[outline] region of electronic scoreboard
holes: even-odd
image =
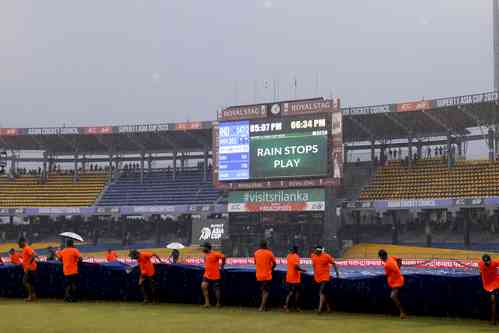
[[[297,178],[304,177],[323,177],[328,175],[328,160],[329,152],[328,147],[331,124],[331,114],[316,114],[273,118],[233,121],[223,121],[219,123],[218,132],[218,157],[219,181],[246,181],[268,179]]]

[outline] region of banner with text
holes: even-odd
[[[325,189],[287,189],[285,190],[270,190],[248,191],[235,191],[229,193],[229,199],[228,212],[261,212],[284,211],[324,211],[325,207]]]

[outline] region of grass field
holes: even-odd
[[[134,333],[163,332],[185,333],[190,332],[216,333],[223,332],[251,333],[282,332],[290,333],[299,332],[326,332],[359,333],[366,332],[381,333],[420,332],[431,333],[487,332],[497,331],[498,327],[490,327],[486,321],[417,317],[404,321],[392,316],[336,313],[320,316],[312,312],[286,314],[278,310],[260,314],[254,309],[243,308],[203,309],[198,306],[165,304],[145,306],[137,303],[87,303],[67,304],[57,301],[42,300],[37,303],[26,304],[20,300],[0,299],[0,332],[12,333],[35,332],[73,333],[104,332]]]
[[[187,247],[179,250],[181,258],[188,256],[198,256],[202,255],[202,250],[198,247]],[[151,251],[157,254],[162,257],[167,257],[171,254],[172,250],[164,248],[152,248],[143,250],[147,251]],[[104,252],[90,252],[88,253],[82,253],[83,256],[88,257],[94,257],[98,258],[105,257],[106,253]],[[129,250],[117,250],[118,257],[125,257],[129,255]]]

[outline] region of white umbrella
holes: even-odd
[[[79,235],[75,233],[71,232],[64,232],[58,235],[65,238],[68,238],[82,242],[84,242],[84,238]]]
[[[182,249],[186,247],[180,243],[176,242],[175,242],[168,244],[166,247],[169,249]]]

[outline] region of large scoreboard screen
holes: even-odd
[[[314,114],[305,116],[296,116],[255,120],[231,121],[220,122],[218,129],[218,159],[219,181],[246,181],[268,179],[297,178],[304,177],[323,177],[328,175],[329,135],[328,131],[331,125],[331,116],[327,114]]]

